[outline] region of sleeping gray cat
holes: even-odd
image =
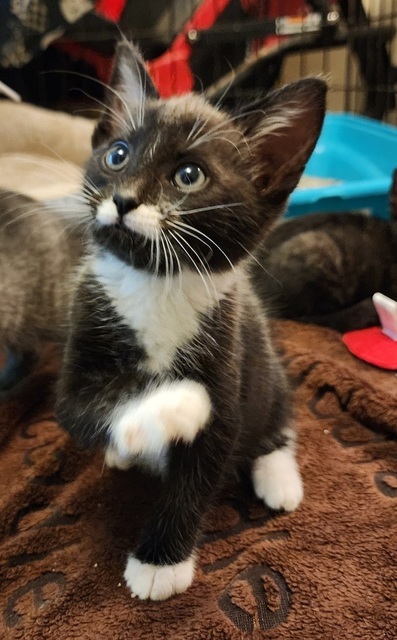
[[[394,173],[390,196],[391,217],[388,221],[357,212],[319,213],[285,220],[273,229],[258,254],[258,262],[252,265],[252,273],[257,291],[267,309],[271,308],[274,316],[325,326],[344,332],[381,324],[371,298],[377,291],[393,299],[397,299],[397,172]]]
[[[0,391],[8,391],[17,385],[32,369],[45,341],[65,342],[65,320],[73,288],[72,283],[74,270],[83,250],[83,231],[81,227],[72,223],[73,207],[81,206],[80,198],[71,197],[48,204],[40,203],[24,195],[0,189],[0,348],[7,353],[5,365],[0,371]]]
[[[187,589],[193,580],[196,542],[204,514],[226,477],[240,470],[251,476],[256,495],[274,509],[294,510],[302,499],[302,486],[294,451],[294,437],[287,380],[273,346],[267,320],[247,276],[250,258],[283,210],[289,194],[296,185],[318,137],[324,117],[326,85],[319,79],[305,79],[276,91],[234,115],[213,106],[202,96],[193,94],[161,100],[135,47],[125,42],[119,45],[104,113],[93,136],[93,153],[86,170],[87,183],[91,185],[90,248],[81,268],[71,310],[71,321],[57,392],[58,421],[84,446],[104,448],[109,466],[142,465],[163,481],[151,518],[145,524],[137,546],[129,552],[125,575],[128,586],[139,598],[163,599]]]

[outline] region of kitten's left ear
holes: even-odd
[[[138,49],[126,39],[117,44],[109,86],[105,93],[105,110],[93,135],[93,147],[101,142],[102,138],[112,136],[120,127],[120,122],[124,121],[130,129],[135,129],[142,125],[144,114],[146,99],[158,99],[159,95],[146,69],[144,61]]]
[[[250,149],[250,163],[254,181],[262,196],[275,205],[283,204],[297,184],[320,134],[325,113],[327,84],[318,78],[308,78],[293,83],[271,93],[260,103],[251,106],[251,111],[247,111],[242,120],[246,138]]]

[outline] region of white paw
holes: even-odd
[[[269,507],[276,510],[283,509],[286,511],[292,511],[298,507],[303,498],[303,485],[295,457],[292,449],[286,448],[278,449],[267,455],[260,456],[254,463],[252,473],[252,477],[254,490],[258,498],[262,499]]]
[[[172,384],[167,391],[163,392],[157,400],[158,405],[157,408],[160,420],[167,435],[170,440],[182,440],[188,443],[193,441],[201,429],[205,427],[211,415],[211,404],[210,399],[206,390],[202,385],[193,381],[187,380]]]
[[[130,588],[132,596],[137,596],[141,599],[164,600],[175,594],[184,592],[191,585],[194,575],[194,559],[192,556],[186,561],[173,565],[168,565],[160,566],[142,563],[131,554],[128,559],[124,575],[128,587]]]
[[[201,384],[188,380],[164,384],[141,398],[131,401],[116,411],[113,417],[111,426],[112,444],[122,459],[145,453],[158,455],[170,442],[181,440],[188,443],[192,442],[199,432],[207,423],[211,414],[211,403],[207,392]]]
[[[110,468],[117,468],[121,470],[127,470],[131,466],[130,459],[120,456],[114,447],[109,445],[105,452],[105,456],[104,460],[106,465]]]

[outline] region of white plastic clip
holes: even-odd
[[[373,301],[381,323],[383,333],[393,340],[397,342],[397,301],[394,300],[378,292],[373,295]]]

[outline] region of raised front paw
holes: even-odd
[[[164,600],[175,594],[182,593],[191,585],[194,575],[194,559],[192,555],[188,560],[172,565],[155,565],[143,563],[134,556],[130,555],[127,562],[124,577],[133,597],[137,596],[141,599],[160,600]]]
[[[189,443],[193,441],[199,432],[208,423],[211,413],[211,403],[207,391],[201,384],[188,380],[164,384],[139,399],[135,399],[118,408],[113,417],[111,428],[111,434],[112,444],[121,459],[142,454],[158,454],[167,444],[180,440]]]
[[[173,383],[169,388],[159,392],[156,402],[157,406],[155,410],[158,414],[159,419],[168,440],[182,440],[188,443],[193,441],[201,429],[206,425],[209,420],[211,412],[211,403],[206,389],[200,384],[189,380]]]

